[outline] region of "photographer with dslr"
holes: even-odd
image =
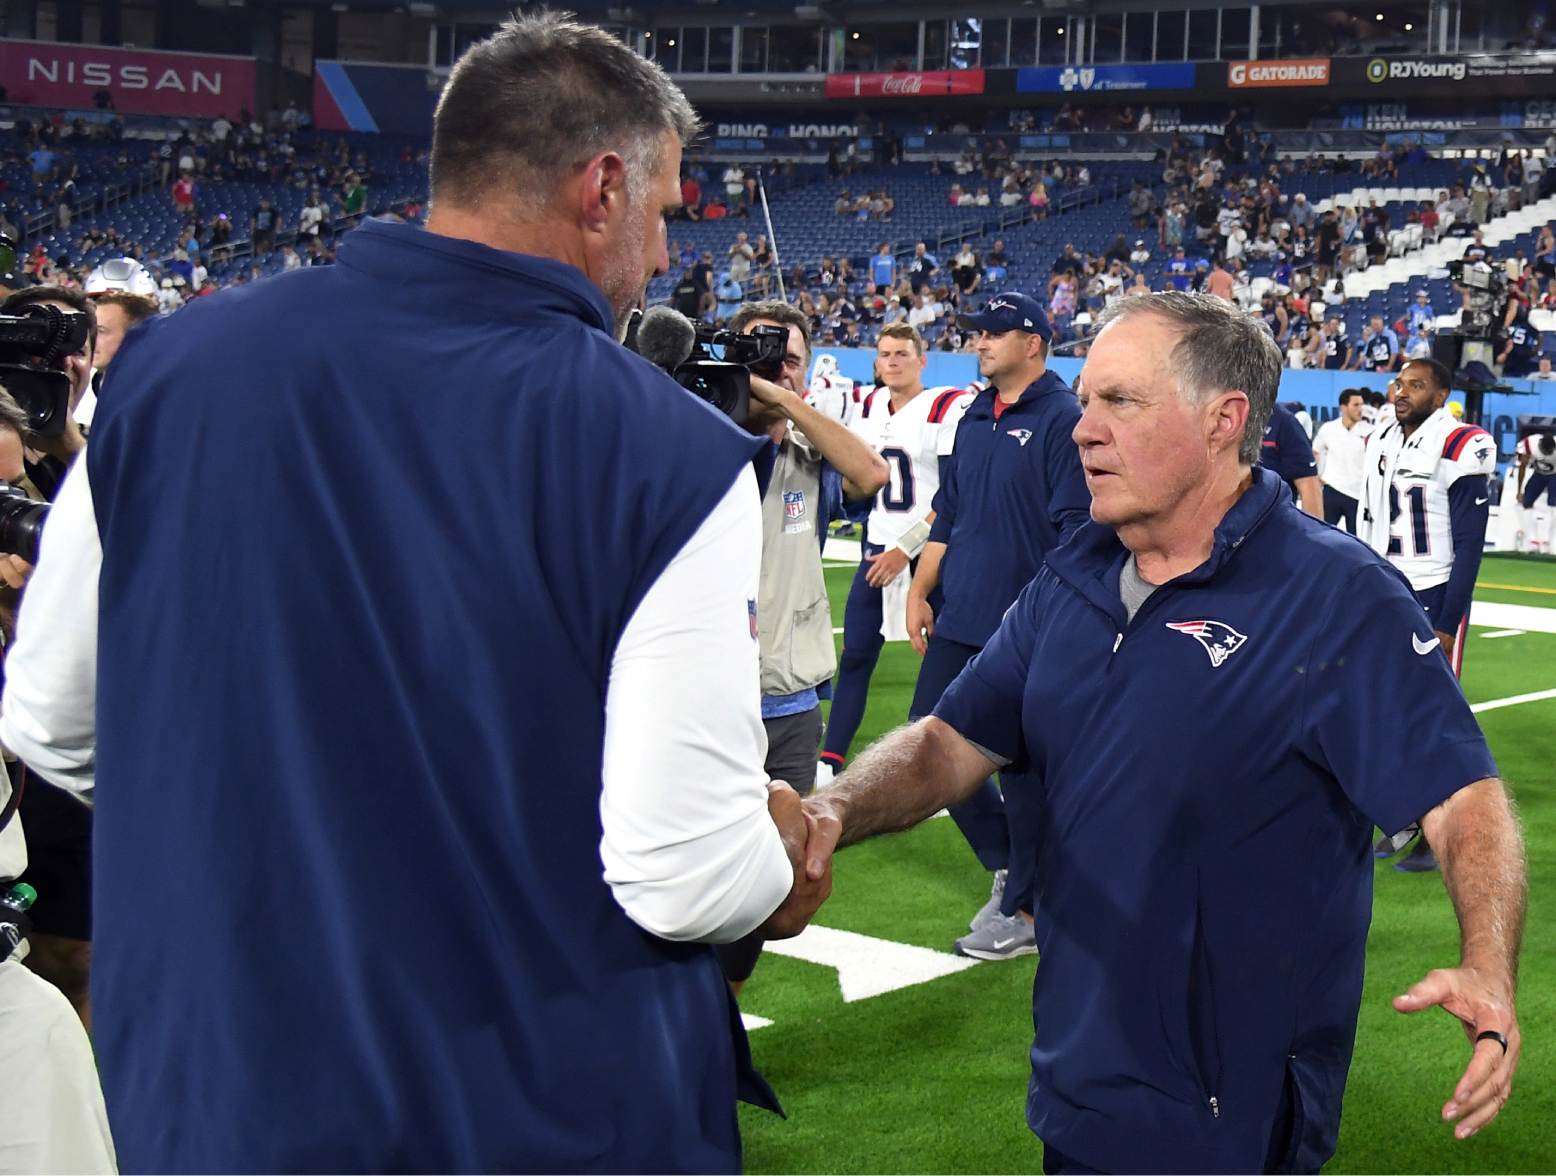
[[[26,315],[28,307],[52,307],[66,316],[83,315],[88,327],[85,343],[77,350],[54,361],[53,369],[64,373],[70,383],[67,410],[55,428],[45,430],[33,429],[29,442],[26,466],[28,477],[46,499],[52,502],[72,461],[85,445],[85,439],[74,419],[74,413],[90,385],[97,339],[96,309],[79,289],[51,285],[40,285],[17,291],[0,303],[0,316]],[[18,390],[8,385],[15,397]]]
[[[61,909],[57,885],[72,887],[81,902],[88,896],[77,878],[63,877],[39,857],[38,842],[50,836],[39,824],[37,797],[43,796],[46,819],[52,792],[66,804],[85,807],[34,776],[30,778],[7,751],[0,773],[0,897],[10,901],[0,908],[0,1071],[8,1080],[0,1102],[0,1171],[114,1172],[115,1168],[103,1099],[89,1042],[79,1017],[42,958],[60,939],[39,929],[57,924]],[[18,538],[34,553],[37,527],[17,522],[29,512],[35,525],[44,508],[26,507],[24,449],[29,417],[8,393],[0,389],[0,480],[6,495],[0,506],[5,513],[0,530],[0,561],[6,584],[0,591],[0,645],[10,646],[17,590],[32,566],[12,551]]]
[[[44,285],[17,292],[0,304],[0,316],[38,316],[38,308],[53,308],[64,317],[56,321],[61,330],[71,328],[74,316],[84,316],[88,327],[81,347],[57,356],[67,342],[46,356],[5,356],[10,363],[0,369],[0,381],[22,401],[21,426],[0,437],[0,444],[10,447],[13,434],[21,439],[24,479],[6,472],[7,492],[0,500],[0,575],[9,607],[30,578],[45,510],[26,497],[53,500],[73,459],[86,443],[73,416],[91,379],[97,339],[95,308],[78,289]],[[36,776],[22,795],[19,810],[26,823],[30,865],[22,880],[35,887],[40,897],[32,910],[33,933],[27,967],[61,989],[90,1031],[91,887],[92,810],[84,802]],[[33,426],[45,415],[49,422],[41,431]],[[32,385],[53,379],[50,386],[32,390]],[[54,402],[48,404],[50,388],[57,390]],[[29,484],[37,494],[26,495]]]
[[[731,331],[744,334],[763,326],[787,329],[788,340],[780,370],[773,381],[753,373],[746,430],[771,437],[779,451],[762,503],[762,559],[756,613],[761,669],[762,717],[769,744],[764,768],[770,779],[787,782],[803,795],[811,790],[823,729],[818,688],[830,682],[836,668],[835,644],[821,556],[827,518],[822,506],[823,469],[831,465],[842,477],[844,497],[855,500],[873,498],[890,476],[885,460],[842,423],[819,412],[802,398],[810,362],[806,317],[786,302],[774,300],[746,303],[731,320]],[[762,939],[759,933],[718,949],[727,976],[737,993],[760,956]]]

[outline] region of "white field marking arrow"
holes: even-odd
[[[812,925],[795,938],[767,942],[764,950],[837,970],[843,1001],[850,1002],[866,999],[957,973],[976,965],[979,961],[919,947],[840,930]]]

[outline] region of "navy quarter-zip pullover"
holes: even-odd
[[[1219,525],[1206,563],[1158,588],[1128,621],[1118,589],[1126,552],[1111,529],[1090,523],[1054,553],[1006,616],[997,634],[948,690],[934,713],[971,741],[1010,761],[1041,794],[1037,810],[1036,916],[1042,963],[1037,973],[1028,1120],[1036,1135],[1077,1162],[1106,1171],[1261,1171],[1288,1081],[1294,1102],[1292,1143],[1274,1170],[1315,1171],[1334,1151],[1360,999],[1372,893],[1371,826],[1398,831],[1465,786],[1496,774],[1494,760],[1405,580],[1358,540],[1299,512],[1276,474],[1256,467],[1252,484]]]

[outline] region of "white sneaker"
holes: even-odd
[[[825,790],[833,784],[835,776],[832,764],[824,760],[818,760],[814,785],[814,791],[819,792]]]
[[[990,897],[975,915],[969,925],[969,931],[975,931],[990,918],[999,915],[1008,870],[1002,869],[994,872]]]
[[[977,929],[955,942],[955,950],[960,955],[985,960],[1002,960],[1037,954],[1034,925],[1020,914],[1006,916],[996,913]]]

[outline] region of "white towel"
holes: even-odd
[[[882,605],[883,619],[880,632],[886,641],[908,641],[909,637],[906,627],[906,605],[912,577],[909,569],[905,569],[882,589]]]

